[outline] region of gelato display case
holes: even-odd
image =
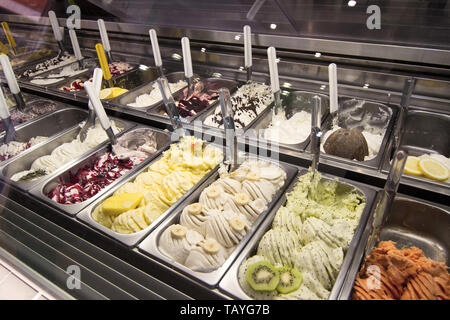
[[[406,7],[405,2],[393,0],[378,5],[382,18],[368,21],[367,4],[360,1],[318,3],[313,1],[189,1],[90,1],[47,1],[44,7],[0,6],[1,19],[8,22],[15,44],[7,33],[0,34],[2,52],[8,56],[25,104],[24,109],[9,74],[0,69],[1,88],[5,101],[0,122],[0,260],[17,267],[56,299],[273,300],[450,299],[448,265],[450,138],[450,1],[413,1]],[[394,202],[384,212],[386,218],[376,245],[368,246],[384,186],[391,186],[389,175],[397,151],[406,151],[407,157]],[[391,269],[384,263],[400,256],[413,270],[393,289],[372,292],[364,283],[371,271],[367,263],[376,263],[386,275]],[[102,79],[94,112],[83,84],[94,81],[94,69],[102,69]],[[74,20],[65,14],[67,5],[77,5],[82,15]],[[67,284],[72,270],[80,273],[76,290]],[[111,122],[111,130],[105,130],[101,105]],[[170,93],[161,91],[161,79],[166,78]],[[400,6],[409,13],[401,18],[395,12]],[[56,22],[48,17],[51,10],[56,14]],[[388,285],[394,280],[383,274]]]

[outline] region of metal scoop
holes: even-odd
[[[14,140],[15,138],[15,129],[12,121],[10,115],[6,100],[3,93],[3,90],[0,89],[0,116],[3,121],[6,132],[4,139],[4,143],[8,143]]]
[[[239,164],[238,153],[238,146],[236,133],[234,121],[234,117],[231,100],[230,93],[227,88],[219,88],[219,98],[223,121],[224,121],[224,125],[226,141],[226,162],[230,163],[231,167],[230,170],[233,171],[237,168]]]
[[[110,142],[108,145],[108,151],[114,154],[113,147],[117,142],[117,140],[112,128],[108,117],[100,100],[98,95],[96,95],[95,90],[93,84],[87,81],[83,84],[86,90],[93,105],[95,111],[102,127],[105,131],[109,138]]]
[[[189,96],[193,93],[194,89],[194,80],[192,64],[190,45],[189,38],[185,37],[181,38],[182,48],[183,60],[185,76],[187,80],[188,84],[187,96]]]
[[[0,56],[0,62],[2,66],[4,74],[11,92],[16,102],[17,109],[22,112],[26,112],[26,105],[16,78],[14,73],[8,56],[3,54],[1,55]]]
[[[91,100],[89,100],[88,104],[89,110],[88,117],[80,132],[80,142],[84,142],[87,136],[87,132],[89,128],[95,125],[95,113]],[[94,70],[93,76],[94,94],[98,97],[100,92],[102,81],[102,71],[99,67]]]
[[[50,21],[54,35],[55,39],[57,42],[60,50],[59,55],[65,54],[66,50],[63,43],[63,35],[60,28],[58,21],[58,20],[54,11],[49,11],[48,13]]]
[[[320,152],[320,148],[322,133],[320,126],[321,104],[321,98],[317,95],[313,97],[313,102],[311,116],[311,132],[310,134],[311,146],[312,162],[311,166],[313,174],[312,178],[313,180],[318,168],[319,164]]]
[[[171,122],[172,126],[172,132],[176,134],[176,137],[172,136],[172,140],[175,141],[179,140],[180,137],[187,135],[187,131],[184,128],[177,108],[171,92],[169,86],[169,82],[165,76],[162,76],[156,80],[163,99],[167,114]]]
[[[365,250],[365,257],[367,257],[378,242],[380,233],[386,221],[396,195],[407,158],[407,152],[403,150],[399,150],[396,154],[393,160],[393,163],[388,176],[384,189],[378,198],[380,199],[375,209],[373,222],[372,225],[372,232]]]
[[[275,107],[273,110],[275,115],[280,113],[282,111],[281,100],[281,92],[279,82],[279,77],[277,64],[276,59],[276,49],[273,47],[269,47],[267,50],[269,68],[270,76],[271,87],[273,95],[274,95]]]

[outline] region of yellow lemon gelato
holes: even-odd
[[[210,145],[206,145],[204,141],[191,136],[181,138],[179,143],[171,145],[170,149],[164,152],[161,158],[149,166],[149,168],[138,175],[133,182],[129,182],[120,187],[113,195],[95,208],[92,214],[93,219],[116,232],[127,234],[138,232],[146,228],[188,191],[223,160],[223,152]],[[142,199],[138,198],[136,194],[143,194]],[[123,203],[128,204],[128,208],[124,208]]]

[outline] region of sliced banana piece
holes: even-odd
[[[236,216],[236,217],[231,218],[229,221],[229,223],[232,228],[233,229],[238,232],[242,231],[245,227],[245,224],[242,218]]]
[[[250,197],[245,193],[239,193],[235,195],[235,202],[240,205],[247,205],[250,201]]]
[[[172,237],[180,239],[185,237],[186,235],[187,230],[186,229],[184,226],[177,224],[176,224],[172,226],[171,231]]]
[[[202,243],[202,247],[206,253],[211,254],[216,254],[219,250],[219,245],[217,241],[213,239],[207,239]]]
[[[251,181],[256,181],[260,179],[260,174],[256,172],[249,172],[246,177],[246,179],[250,180]]]
[[[213,186],[211,186],[207,189],[206,193],[208,197],[213,199],[218,197],[220,195],[220,191],[217,187]]]
[[[201,213],[202,211],[202,205],[199,203],[193,203],[189,205],[187,209],[187,212],[192,215],[197,215]]]

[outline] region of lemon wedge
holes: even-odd
[[[418,176],[422,176],[424,174],[423,173],[419,166],[420,159],[418,157],[412,156],[408,156],[406,162],[404,169],[404,172],[407,174]]]
[[[124,193],[122,194],[114,195],[107,199],[103,202],[102,207],[103,213],[109,215],[116,216],[122,213],[133,209],[137,207],[140,203],[143,198],[143,194],[139,193]]]
[[[113,87],[112,89],[111,87],[112,92],[112,96],[109,98],[114,98],[121,95],[129,90],[117,87]]]
[[[101,99],[108,99],[112,97],[112,89],[110,88],[107,88],[100,90],[99,97]]]
[[[439,181],[443,181],[448,179],[449,177],[449,170],[444,165],[437,161],[431,158],[424,158],[419,161],[419,167],[425,176],[431,179]]]

